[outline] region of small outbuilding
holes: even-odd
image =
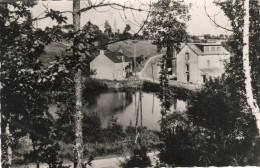
[[[102,50],[101,50],[99,55],[90,63],[90,69],[95,70],[95,73],[94,78],[100,79],[119,80],[123,80],[132,75],[133,67],[132,61],[133,62],[132,58],[125,56],[123,53],[119,52],[105,52]]]

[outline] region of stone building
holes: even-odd
[[[186,43],[186,44],[182,46],[180,52],[177,54],[176,59],[176,71],[177,81],[188,83],[201,84],[205,83],[205,81],[211,77],[218,77],[222,75],[220,74],[223,74],[225,70],[224,64],[229,61],[230,57],[230,53],[220,44],[212,43]]]
[[[99,79],[119,80],[122,80],[126,78],[132,74],[132,67],[133,69],[132,62],[132,58],[125,56],[123,53],[119,52],[106,52],[105,54],[103,50],[101,50],[99,55],[90,63],[90,69],[95,70],[95,75],[92,77]]]

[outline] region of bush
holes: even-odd
[[[120,166],[124,168],[137,167],[149,167],[153,165],[151,165],[151,161],[150,159],[147,155],[147,149],[144,145],[140,143],[140,146],[138,146],[132,147],[131,151],[131,155],[129,159],[126,158],[125,161],[120,163]]]
[[[87,78],[84,83],[84,87],[85,85],[83,92],[83,94],[84,98],[88,98],[89,95],[91,95],[104,92],[108,90],[108,87],[106,83],[100,82],[100,80],[95,79],[91,78]]]
[[[232,166],[259,165],[259,145],[258,132],[255,119],[251,112],[247,107],[245,97],[241,96],[242,93],[232,92],[232,86],[228,85],[225,78],[221,78],[219,79],[209,80],[202,89],[190,94],[188,98],[188,106],[185,114],[177,114],[175,113],[162,118],[161,125],[161,139],[164,144],[160,152],[160,160],[168,164],[175,166]]]
[[[201,127],[207,130],[208,137],[204,145],[210,165],[219,166],[238,165],[242,166],[247,165],[259,165],[258,160],[259,153],[253,145],[258,135],[258,132],[255,119],[247,105],[245,96],[242,95],[236,91],[234,92],[232,88],[233,87],[226,83],[227,79],[223,77],[219,79],[209,80],[202,89],[189,96],[187,113],[190,119],[197,127]]]
[[[199,147],[198,147],[201,142],[197,128],[192,126],[187,118],[184,113],[179,113],[175,112],[167,116],[160,121],[161,129],[160,138],[163,142],[162,148],[159,148],[160,152],[159,155],[160,161],[168,164],[174,166],[203,166],[203,160],[199,160],[202,154]]]
[[[91,113],[85,113],[83,117],[83,141],[86,142],[94,142],[98,141],[98,142],[102,141],[102,132],[101,123],[101,119],[99,114],[95,112]]]
[[[103,131],[104,137],[105,140],[109,142],[113,142],[120,139],[124,138],[126,136],[123,130],[123,126],[117,123],[117,119],[119,118],[115,118],[113,115],[109,120],[108,122],[107,129],[106,127]]]
[[[144,81],[143,84],[142,90],[146,92],[160,92],[160,85],[157,83],[150,82],[148,81]]]

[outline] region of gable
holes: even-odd
[[[106,56],[104,55],[98,55],[92,62],[91,60],[91,64],[94,64],[99,63],[97,64],[102,63],[109,64],[113,64],[115,63]]]
[[[185,56],[186,51],[187,52],[191,53],[191,52],[196,55],[198,56],[198,55],[190,46],[186,45],[183,46],[183,47],[177,55],[177,57],[180,56]]]

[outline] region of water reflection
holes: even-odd
[[[91,108],[96,111],[100,111],[101,114],[102,126],[106,128],[107,122],[112,115],[118,118],[118,122],[124,126],[124,127],[129,125],[130,121],[132,122],[132,125],[145,126],[149,129],[159,130],[159,126],[158,122],[161,116],[160,109],[160,100],[156,97],[154,93],[128,92],[111,92],[109,93],[103,93],[97,96],[92,98],[96,100],[94,100]],[[182,100],[175,99],[172,107],[171,108],[172,111],[181,111],[185,110],[186,106],[186,102]]]

